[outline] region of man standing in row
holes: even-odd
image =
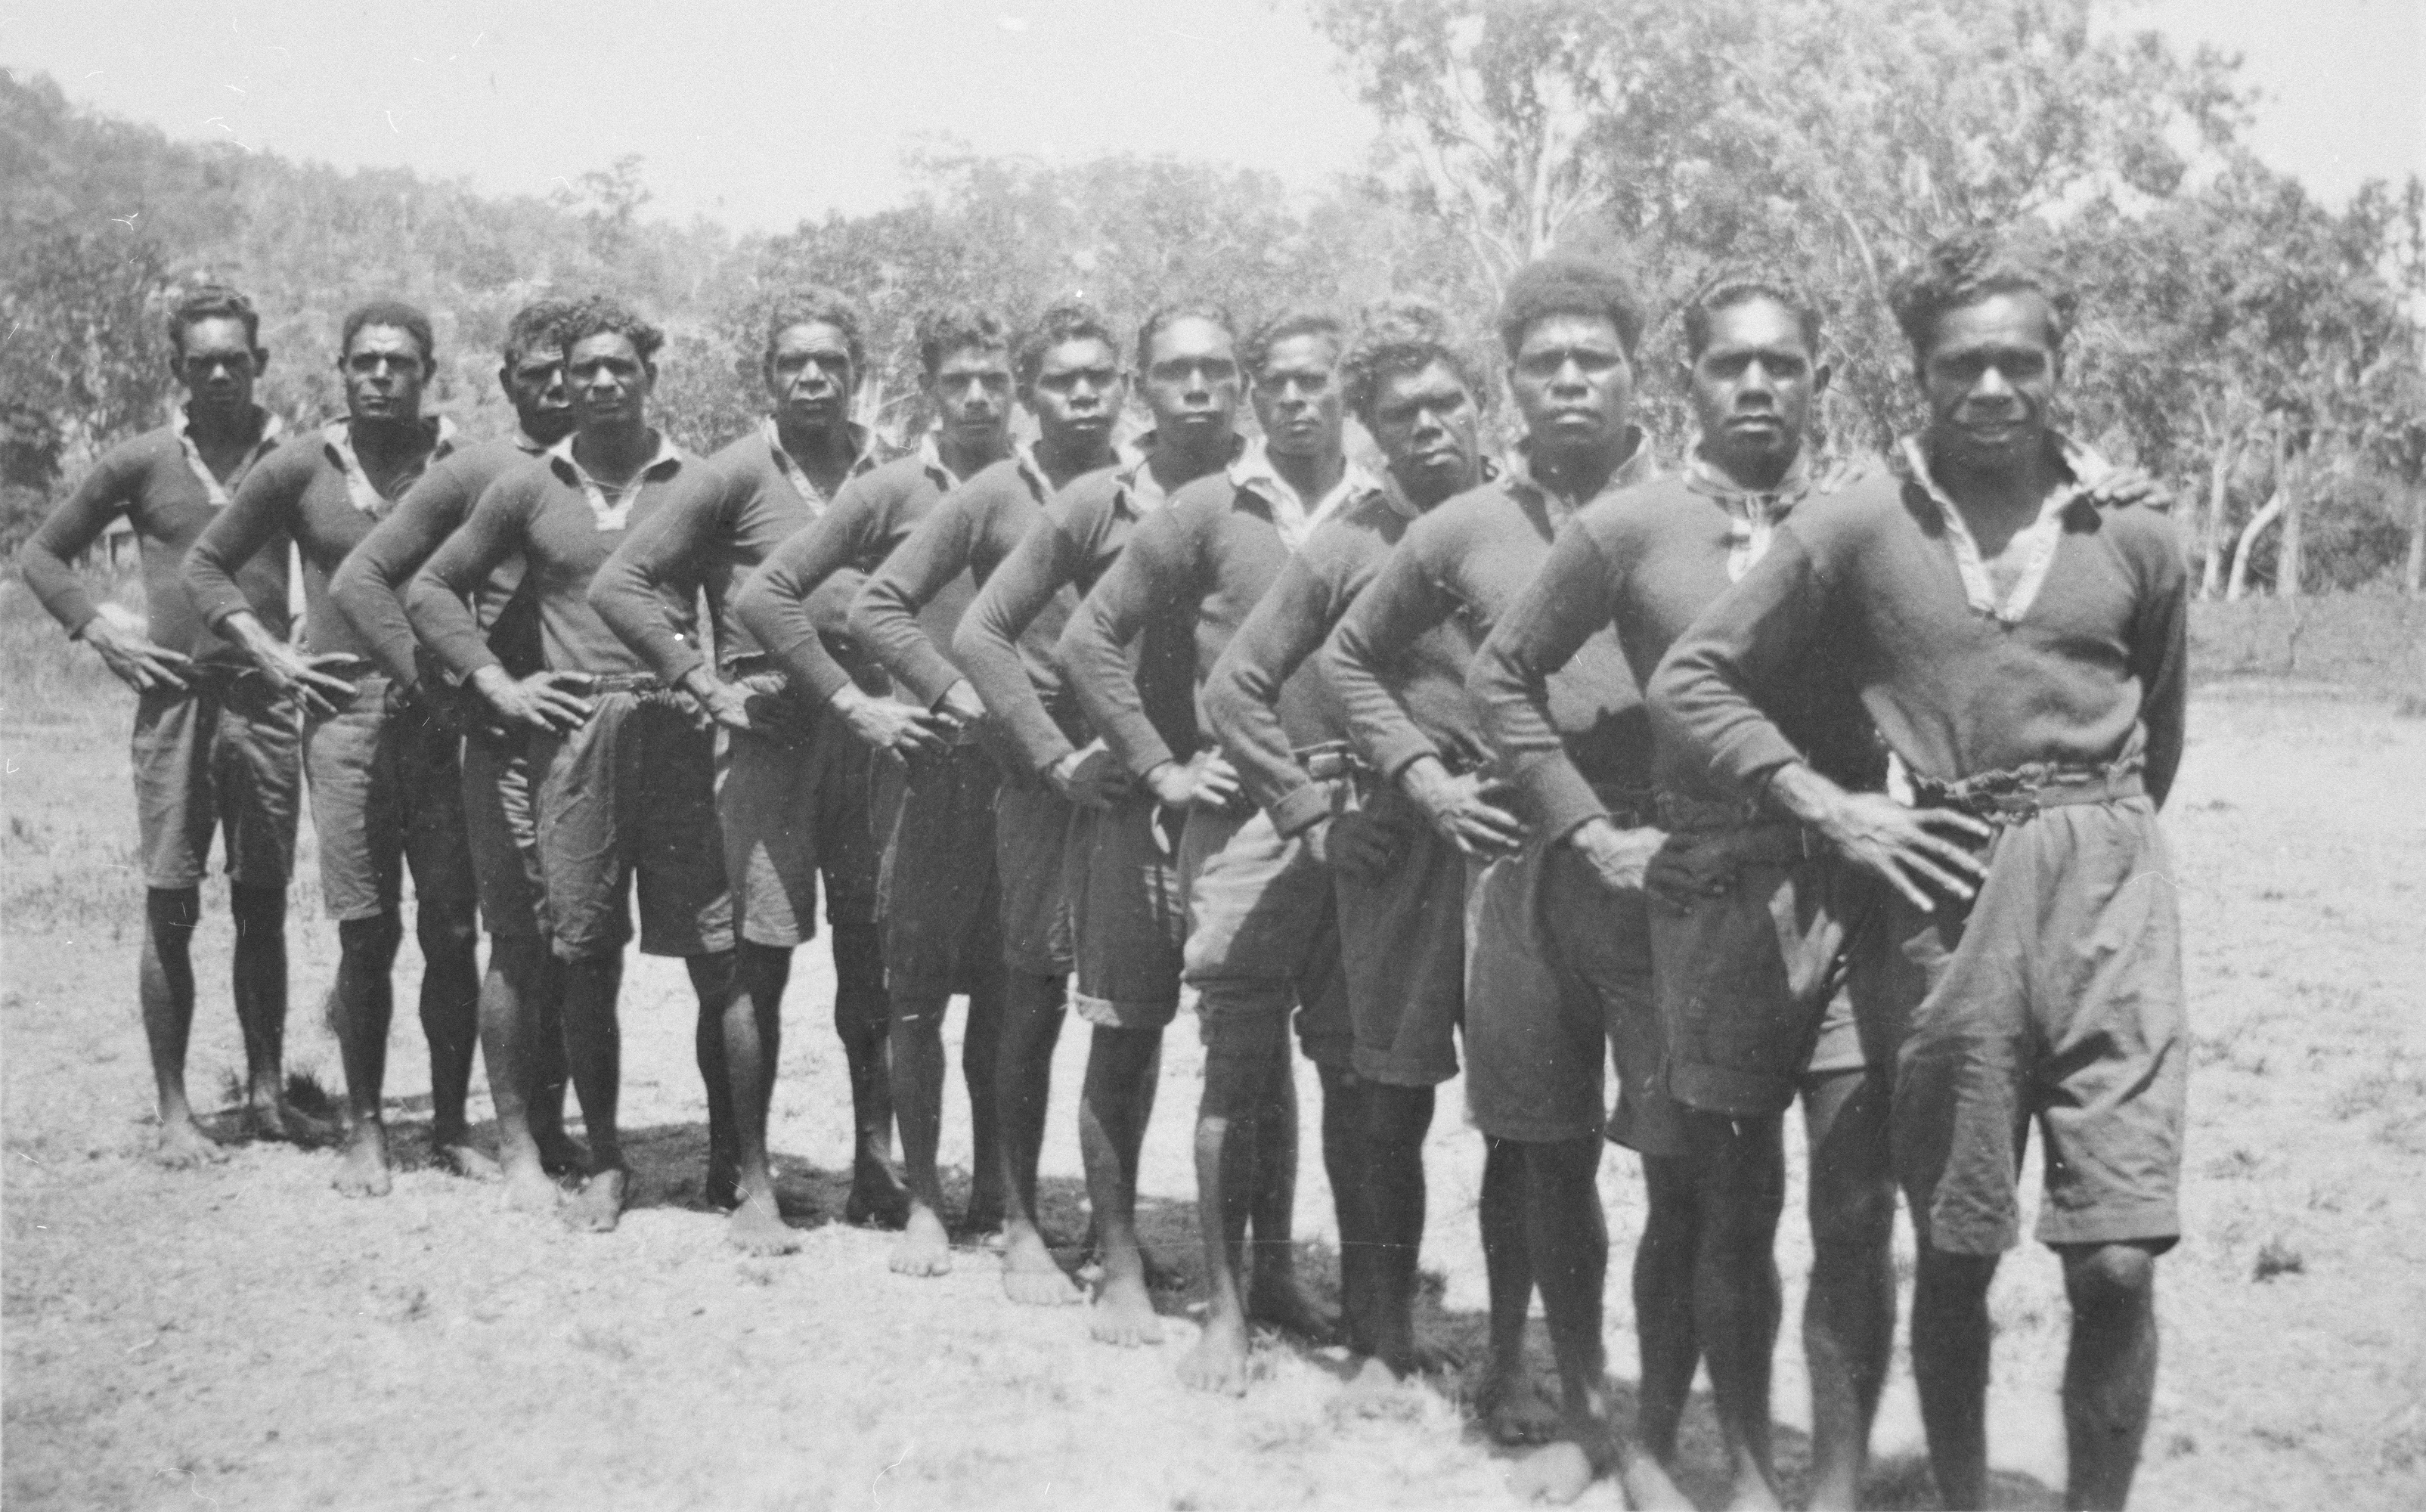
[[[405,862],[412,864],[423,968],[419,1013],[430,1053],[433,1151],[458,1175],[494,1178],[495,1162],[470,1144],[465,1107],[479,1023],[474,883],[465,831],[456,722],[416,681],[394,684],[370,657],[371,645],[330,603],[330,577],[412,485],[452,449],[450,424],[421,414],[423,391],[434,369],[434,341],[428,316],[412,306],[382,300],[354,309],[344,323],[339,362],[349,413],[257,467],[194,545],[184,566],[187,586],[205,619],[243,649],[270,685],[292,696],[307,717],[304,744],[326,912],[338,922],[340,948],[335,1014],[351,1123],[335,1187],[346,1195],[383,1195],[391,1189],[382,1096]],[[291,536],[305,562],[305,647],[298,648],[256,612],[236,574],[262,551],[281,552]]]
[[[169,369],[186,396],[170,423],[110,449],[22,547],[19,561],[28,587],[73,638],[88,644],[137,696],[132,749],[140,863],[146,892],[138,988],[160,1123],[154,1159],[177,1168],[223,1159],[216,1141],[196,1122],[186,1083],[186,1059],[196,998],[189,944],[201,919],[200,890],[215,833],[222,832],[235,932],[231,986],[248,1061],[243,1128],[256,1138],[306,1138],[327,1133],[285,1104],[283,1049],[288,983],[283,927],[301,788],[296,707],[203,618],[180,574],[188,548],[280,439],[279,418],[253,403],[254,386],[270,355],[258,342],[259,317],[248,299],[226,288],[203,287],[186,295],[168,315]],[[139,633],[112,620],[85,587],[73,563],[120,518],[129,521],[140,550],[148,626]],[[287,552],[283,541],[241,564],[236,579],[252,615],[282,637],[288,627]]]
[[[1133,529],[1182,485],[1235,462],[1244,443],[1233,429],[1241,385],[1230,317],[1212,307],[1187,303],[1159,309],[1140,329],[1137,356],[1142,388],[1156,423],[1136,462],[1084,478],[1061,491],[980,593],[955,636],[955,650],[989,712],[1008,729],[1025,771],[1042,776],[1077,805],[1067,856],[1078,1012],[1095,1030],[1080,1112],[1081,1146],[1104,1265],[1092,1330],[1100,1341],[1131,1345],[1160,1341],[1134,1220],[1138,1162],[1158,1077],[1162,1031],[1176,1014],[1185,921],[1175,854],[1180,817],[1163,806],[1168,793],[1134,792],[1114,759],[1095,746],[1082,747],[1042,698],[1020,651],[1019,639],[1068,586],[1088,593],[1118,559]],[[1173,749],[1188,758],[1197,755],[1187,637],[1162,637],[1141,648],[1138,676],[1163,695],[1147,712]],[[1224,763],[1190,762],[1189,805],[1221,806],[1237,789]],[[1109,784],[1093,772],[1111,768]]]
[[[883,1038],[886,1016],[881,948],[875,920],[876,864],[868,745],[847,723],[793,688],[732,610],[741,581],[777,545],[817,521],[844,482],[879,465],[874,435],[849,415],[865,361],[860,312],[838,292],[812,286],[779,301],[769,315],[761,370],[776,410],[762,426],[708,460],[732,486],[693,491],[631,531],[592,579],[588,598],[602,619],[668,686],[690,694],[726,732],[729,752],[717,796],[725,876],[733,891],[737,939],[735,987],[716,1020],[699,1023],[696,1049],[711,1104],[707,1200],[735,1210],[727,1237],[746,1253],[786,1253],[798,1246],[778,1208],[766,1138],[780,1044],[781,1002],[794,949],[814,936],[818,877],[824,878],[836,975],[834,1019],[851,1074],[855,1136],[849,1222],[898,1221],[901,1195],[890,1169],[892,1110]],[[689,605],[703,590],[714,617],[715,666],[691,631]]]
[[[1977,1508],[1986,1497],[1985,1391],[1992,1333],[1986,1298],[2001,1252],[2017,1243],[2021,1143],[2033,1117],[2047,1144],[2039,1238],[2060,1253],[2074,1322],[2062,1393],[2070,1458],[2067,1506],[2122,1507],[2136,1471],[2156,1374],[2155,1262],[2175,1241],[2187,1063],[2176,897],[2157,817],[2183,751],[2188,578],[2175,532],[2153,511],[2098,511],[2090,496],[2105,467],[2050,427],[2074,297],[2044,264],[1988,236],[1972,234],[1933,246],[1892,291],[1931,421],[1898,448],[1898,468],[1799,510],[1743,581],[1674,645],[1653,682],[1652,698],[1734,789],[1807,825],[1880,886],[1882,919],[1856,942],[1853,976],[1894,1010],[1894,1157],[1918,1240],[1912,1348],[1933,1471],[1947,1505]],[[1851,690],[1907,774],[1914,808],[1884,794],[1847,792],[1790,734],[1787,715],[1816,675]]]
[[[581,1101],[594,1170],[564,1215],[576,1230],[610,1231],[618,1223],[630,1185],[619,1138],[620,1047],[617,1009],[634,877],[638,873],[641,951],[684,958],[704,1014],[720,1015],[732,984],[732,921],[716,827],[713,737],[694,704],[643,667],[587,602],[591,578],[627,532],[658,512],[731,486],[721,475],[676,448],[648,423],[661,332],[616,301],[599,296],[577,303],[560,326],[576,421],[574,433],[496,481],[407,588],[407,608],[416,633],[458,677],[467,678],[508,724],[529,727],[552,950],[563,964],[568,1065]],[[538,602],[548,670],[579,676],[542,685],[514,677],[489,647],[468,602],[501,564],[519,554]],[[695,638],[687,600],[667,604],[671,620]]]
[[[1200,1348],[1180,1367],[1184,1380],[1205,1390],[1243,1390],[1250,1318],[1322,1338],[1331,1332],[1296,1280],[1292,1224],[1299,1146],[1296,1086],[1287,1043],[1290,1010],[1324,1084],[1323,1149],[1339,1212],[1342,1254],[1363,1251],[1361,1175],[1350,1167],[1358,1117],[1348,1009],[1328,870],[1297,841],[1278,835],[1227,776],[1228,801],[1215,807],[1193,803],[1211,774],[1190,770],[1147,712],[1181,695],[1149,679],[1189,675],[1193,699],[1236,631],[1317,524],[1380,490],[1344,457],[1337,369],[1344,335],[1338,319],[1317,312],[1286,312],[1252,333],[1242,352],[1262,437],[1223,471],[1189,484],[1137,526],[1127,547],[1070,620],[1058,649],[1082,712],[1132,778],[1166,806],[1187,811],[1177,882],[1189,905],[1184,978],[1197,987],[1206,1061],[1194,1142],[1210,1309]],[[1293,681],[1281,699],[1285,725],[1302,748],[1318,739],[1323,689],[1313,675]],[[1140,644],[1190,643],[1192,662],[1133,658]]]
[[[1203,714],[1264,816],[1248,826],[1288,853],[1248,913],[1257,927],[1216,930],[1205,898],[1221,893],[1211,868],[1202,877],[1188,972],[1211,1004],[1221,968],[1253,984],[1262,954],[1283,967],[1304,956],[1302,936],[1335,917],[1350,1025],[1350,1057],[1345,1075],[1325,1068],[1325,1155],[1339,1212],[1344,1321],[1350,1346],[1397,1379],[1422,1366],[1412,1325],[1425,1211],[1422,1145],[1433,1115],[1433,1087],[1457,1072],[1455,1028],[1463,1006],[1463,857],[1389,787],[1373,787],[1347,744],[1347,727],[1326,688],[1300,696],[1320,667],[1305,665],[1414,518],[1481,480],[1478,438],[1480,379],[1434,306],[1404,300],[1369,310],[1338,366],[1337,394],[1383,450],[1387,479],[1340,505],[1299,545],[1219,657],[1200,693]],[[1418,638],[1395,686],[1428,730],[1463,721],[1462,648],[1445,629]],[[1217,1304],[1187,1376],[1193,1385],[1242,1390],[1248,1346],[1244,1317],[1224,1310]],[[1277,1010],[1252,1017],[1261,1051],[1286,1074],[1286,1001],[1268,989],[1260,1000]],[[1230,1031],[1216,1013],[1201,1007],[1208,1044],[1207,1104],[1213,1100],[1210,1042]],[[1334,1130],[1335,1102],[1356,1106],[1361,1126]]]
[[[501,726],[468,700],[415,639],[402,601],[405,583],[463,521],[489,483],[562,440],[574,423],[557,326],[570,301],[542,299],[518,312],[508,326],[498,380],[517,415],[513,435],[461,448],[431,467],[343,562],[330,583],[329,597],[410,706],[451,701],[461,707],[462,807],[470,857],[491,950],[480,985],[479,1035],[491,1084],[509,1204],[524,1211],[547,1211],[558,1196],[551,1176],[574,1169],[580,1159],[561,1129],[565,1080],[561,1014],[562,971],[547,946],[547,919],[526,730]],[[472,608],[501,664],[533,694],[578,697],[566,679],[544,669],[535,598],[522,591],[523,566],[518,559],[502,566],[481,586]]]
[[[944,650],[953,633],[937,622],[981,591],[1042,515],[1054,492],[1114,462],[1113,432],[1126,392],[1116,337],[1097,311],[1068,302],[1047,310],[1021,343],[1016,361],[1017,390],[1040,427],[1036,444],[987,467],[941,499],[867,581],[849,609],[849,629],[919,703],[962,729],[976,729],[1000,774],[994,810],[995,880],[1006,981],[995,1093],[1005,1172],[1004,1287],[1012,1302],[1067,1306],[1082,1299],[1051,1253],[1037,1220],[1037,1171],[1049,1100],[1051,1064],[1063,1018],[1072,949],[1064,865],[1073,801],[1021,762],[1006,732]],[[1059,678],[1050,654],[1073,598],[1066,591],[1048,602],[1018,640],[1017,658],[1039,701],[1054,697]],[[1101,761],[1073,783],[1092,785],[1108,769]]]
[[[1611,1421],[1601,1326],[1608,1240],[1595,1179],[1604,1130],[1642,1155],[1652,1208],[1635,1274],[1645,1411],[1681,1410],[1694,1371],[1682,1124],[1658,1086],[1659,1051],[1646,914],[1639,888],[1640,857],[1593,850],[1548,828],[1549,815],[1503,813],[1477,752],[1444,751],[1410,723],[1381,675],[1422,635],[1453,620],[1478,643],[1538,573],[1556,532],[1594,497],[1649,476],[1652,459],[1629,416],[1640,305],[1615,270],[1577,258],[1533,263],[1510,283],[1499,324],[1527,434],[1502,477],[1417,520],[1336,629],[1326,654],[1361,748],[1379,769],[1484,867],[1470,875],[1467,1021],[1469,1113],[1488,1142],[1487,1170],[1517,1201],[1483,1204],[1495,1329],[1512,1336],[1494,1358],[1520,1359],[1528,1276],[1541,1290],[1560,1373],[1569,1447],[1531,1464],[1528,1478],[1576,1490],[1614,1456],[1635,1505],[1681,1504],[1657,1462],[1629,1452]],[[1561,676],[1554,706],[1559,734],[1588,782],[1630,816],[1649,810],[1649,723],[1614,637],[1597,637]],[[1603,1100],[1608,1050],[1616,1057],[1622,1096],[1613,1118]]]
[[[1814,1506],[1851,1506],[1887,1362],[1895,1318],[1884,1080],[1870,1074],[1848,1000],[1836,995],[1849,917],[1835,866],[1805,845],[1799,825],[1729,803],[1690,752],[1655,726],[1656,818],[1667,839],[1645,871],[1670,1090],[1683,1107],[1692,1182],[1693,1317],[1731,1462],[1734,1506],[1778,1505],[1770,1446],[1770,1374],[1781,1301],[1772,1247],[1785,1188],[1781,1114],[1799,1089],[1808,1123],[1814,1255],[1804,1325],[1812,1391]],[[1688,384],[1701,432],[1681,473],[1604,496],[1582,512],[1479,652],[1468,678],[1496,747],[1545,825],[1578,845],[1641,855],[1656,835],[1627,835],[1567,753],[1551,707],[1552,682],[1594,635],[1614,631],[1639,685],[1646,685],[1671,643],[1767,552],[1787,512],[1843,481],[1822,474],[1804,437],[1830,369],[1819,360],[1818,317],[1807,301],[1778,281],[1737,276],[1713,282],[1684,309]],[[1859,703],[1812,682],[1779,715],[1799,750],[1843,786],[1871,791],[1884,778]],[[1645,1415],[1643,1450],[1674,1470],[1674,1419]]]
[[[892,1081],[911,1211],[891,1268],[914,1276],[943,1275],[951,1264],[936,1161],[944,1097],[943,1017],[953,994],[970,999],[962,1061],[971,1106],[975,1168],[965,1227],[987,1233],[1004,1221],[995,1081],[1005,975],[994,870],[995,769],[969,726],[868,687],[840,657],[866,658],[849,640],[844,615],[864,582],[950,492],[1009,454],[1013,367],[1007,332],[990,312],[953,306],[923,315],[916,329],[921,369],[937,425],[915,451],[849,480],[820,517],[775,548],[737,593],[734,610],[796,690],[887,760],[879,780],[903,768],[879,869],[878,912],[884,937],[884,986],[890,1013]],[[924,629],[947,639],[969,597],[962,577],[926,608]]]

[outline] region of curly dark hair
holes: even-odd
[[[1447,314],[1433,301],[1415,296],[1388,296],[1365,306],[1342,359],[1343,398],[1350,412],[1369,426],[1376,398],[1384,380],[1440,363],[1449,366],[1479,406],[1487,402],[1487,385],[1476,354],[1456,333]]]
[[[401,330],[415,338],[425,367],[434,363],[434,335],[429,317],[417,306],[395,299],[377,299],[355,307],[345,317],[341,330],[340,357],[348,354],[357,334],[365,327],[379,327]]]
[[[182,354],[184,334],[188,328],[210,319],[232,318],[242,322],[248,348],[259,347],[259,315],[248,296],[224,285],[207,285],[189,291],[170,309],[166,318],[167,333],[172,348]]]
[[[956,352],[970,349],[989,350],[1009,350],[1011,338],[1006,324],[993,310],[968,303],[953,303],[922,310],[914,323],[914,337],[922,371],[929,380],[934,379],[945,360]]]
[[[1688,362],[1697,360],[1708,344],[1713,317],[1722,311],[1762,300],[1773,301],[1797,318],[1807,351],[1818,356],[1822,321],[1816,303],[1796,281],[1786,275],[1764,269],[1725,269],[1706,281],[1685,302],[1680,316]]]
[[[1014,355],[1016,382],[1024,388],[1034,385],[1046,352],[1066,342],[1090,339],[1101,341],[1113,354],[1116,363],[1122,347],[1116,333],[1103,313],[1089,301],[1076,297],[1051,304],[1021,335]]]
[[[1634,286],[1622,270],[1610,262],[1566,254],[1550,254],[1524,267],[1510,280],[1502,298],[1497,325],[1502,346],[1512,359],[1533,323],[1555,315],[1578,315],[1610,319],[1629,358],[1635,353],[1644,323],[1643,307]]]
[[[1269,362],[1273,349],[1283,342],[1299,336],[1316,335],[1329,338],[1335,353],[1344,350],[1347,338],[1346,323],[1334,314],[1313,307],[1292,307],[1282,311],[1260,323],[1239,346],[1239,357],[1245,372],[1252,377],[1260,373]]]
[[[505,335],[502,353],[505,366],[510,367],[523,356],[532,351],[565,346],[560,328],[576,301],[560,298],[545,298],[531,302],[516,312],[509,323]]]
[[[559,318],[558,333],[568,352],[580,341],[601,333],[620,334],[630,341],[641,362],[650,363],[664,344],[665,333],[624,302],[609,295],[594,294],[574,301]]]
[[[1238,327],[1229,310],[1219,302],[1201,299],[1184,299],[1164,303],[1151,312],[1138,330],[1136,340],[1136,368],[1141,375],[1151,365],[1150,355],[1154,339],[1164,330],[1182,319],[1198,318],[1208,320],[1235,337]]]
[[[2037,293],[2049,309],[2049,344],[2060,348],[2072,328],[2078,296],[2034,238],[1977,229],[1952,235],[1933,244],[1895,280],[1888,296],[1889,306],[1918,361],[1924,356],[1939,318],[1949,311],[1976,303],[1999,293]]]
[[[777,342],[784,331],[802,324],[820,323],[833,326],[844,338],[854,375],[865,372],[865,331],[867,318],[858,302],[841,291],[823,285],[806,285],[781,293],[768,306],[765,341],[765,361],[772,362]]]

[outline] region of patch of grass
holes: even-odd
[[[2290,678],[2336,685],[2386,698],[2413,717],[2426,707],[2426,601],[2390,593],[2351,593],[2289,599],[2257,598],[2230,603],[2204,601],[2191,605],[2191,668],[2194,684],[2236,678]]]
[[[2305,1275],[2305,1257],[2280,1239],[2270,1239],[2259,1250],[2253,1271],[2253,1280],[2259,1282],[2269,1281],[2281,1275]]]

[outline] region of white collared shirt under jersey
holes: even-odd
[[[615,531],[625,529],[631,505],[648,480],[668,476],[681,465],[684,456],[661,431],[653,431],[656,446],[651,460],[623,484],[609,485],[594,478],[576,460],[574,449],[577,432],[571,434],[545,451],[550,464],[563,478],[577,484],[592,512],[597,530]]]

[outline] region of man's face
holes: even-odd
[[[991,446],[1006,431],[1011,413],[1012,370],[1008,352],[999,347],[969,347],[960,349],[945,356],[930,384],[946,437],[963,446]]]
[[[423,389],[430,373],[418,339],[410,332],[394,326],[365,325],[357,331],[341,362],[349,413],[355,420],[411,422],[419,417]]]
[[[1756,298],[1718,310],[1711,315],[1707,343],[1689,369],[1689,387],[1706,450],[1721,463],[1777,463],[1791,460],[1807,427],[1814,397],[1826,385],[1829,370],[1815,364],[1797,316],[1775,300]]]
[[[1187,316],[1165,326],[1153,337],[1141,381],[1143,395],[1155,417],[1159,441],[1187,447],[1230,432],[1241,397],[1241,378],[1231,333],[1210,319]]]
[[[1933,437],[1962,463],[1982,466],[2012,465],[2043,445],[2050,403],[2061,376],[2061,352],[2052,340],[2052,311],[2036,292],[1998,293],[1940,314],[1919,361],[1919,377],[1931,412]]]
[[[1633,371],[1616,325],[1608,317],[1558,313],[1535,320],[1525,334],[1512,365],[1509,383],[1531,441],[1560,451],[1580,452],[1614,444],[1625,431],[1630,412]]]
[[[1085,337],[1060,343],[1044,351],[1027,400],[1037,418],[1046,446],[1057,450],[1087,445],[1108,447],[1125,392],[1117,352],[1100,338]]]
[[[567,353],[566,372],[577,423],[586,430],[645,425],[645,405],[655,377],[654,367],[643,361],[629,337],[618,333],[601,332],[577,340]]]
[[[1403,490],[1416,506],[1427,509],[1472,484],[1477,455],[1480,412],[1469,390],[1448,364],[1436,361],[1419,369],[1393,374],[1380,381],[1369,414],[1371,434]]]
[[[550,445],[571,431],[574,422],[563,350],[552,346],[516,354],[500,372],[500,381],[518,415],[521,428],[531,439]]]
[[[1342,398],[1334,377],[1339,355],[1336,342],[1327,334],[1311,333],[1286,338],[1272,347],[1253,382],[1251,398],[1270,453],[1299,458],[1318,458],[1338,449],[1342,420]]]
[[[846,422],[848,407],[857,381],[846,334],[834,326],[824,322],[803,322],[780,332],[765,364],[766,381],[779,418],[816,431]]]
[[[172,373],[189,394],[189,410],[222,415],[242,415],[251,409],[256,380],[268,360],[267,350],[256,349],[248,338],[243,321],[232,316],[203,319],[186,327],[170,365]]]

